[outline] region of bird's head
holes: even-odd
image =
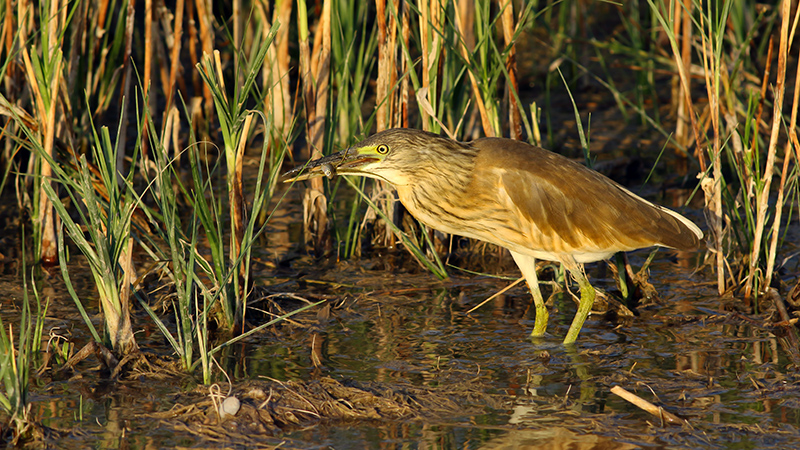
[[[464,152],[465,145],[421,130],[402,128],[395,128],[378,133],[343,151],[315,160],[310,161],[303,165],[295,168],[283,175],[285,182],[310,179],[321,176],[346,175],[357,175],[384,180],[396,186],[407,185],[418,181],[426,175],[434,175],[451,161],[454,153]]]

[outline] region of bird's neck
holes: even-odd
[[[451,149],[450,155],[437,151],[425,156],[426,161],[411,178],[415,182],[401,186],[396,186],[399,198],[412,215],[425,224],[445,232],[453,233],[457,223],[461,208],[472,203],[466,192],[467,187],[471,184],[477,152],[471,148],[456,147]],[[453,229],[449,226],[452,219]]]

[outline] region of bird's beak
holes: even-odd
[[[381,161],[375,154],[360,154],[358,149],[354,148],[350,148],[340,152],[315,160],[309,161],[303,165],[296,167],[282,175],[283,182],[290,182],[304,180],[324,176],[332,179],[335,174],[350,175],[361,174],[360,167],[372,163]]]

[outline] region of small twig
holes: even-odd
[[[786,334],[781,341],[791,359],[797,364],[800,360],[800,340],[798,337],[795,326],[798,318],[791,318],[786,308],[784,301],[775,289],[770,288],[766,293],[766,297],[772,299],[778,311],[781,318],[781,322],[775,323],[774,326],[782,328]]]
[[[271,294],[266,296],[266,298],[272,300],[279,297],[286,298],[299,301],[304,302],[309,305],[314,303],[309,300],[298,295],[290,292],[280,292],[282,293]]]
[[[521,277],[515,281],[511,284],[494,294],[476,306],[469,310],[466,314],[469,314],[483,306],[485,304],[499,296],[518,284],[525,279],[525,277]]]
[[[304,412],[320,417],[319,410],[315,407],[313,403],[307,399],[302,395],[291,388],[288,385],[281,381],[270,377],[263,377],[266,379],[275,382],[294,395],[309,405],[315,411],[309,411],[305,410],[295,409],[293,410]]]
[[[271,400],[273,396],[273,390],[274,389],[270,388],[269,395],[266,400],[265,400],[259,405],[257,409],[263,409],[268,405]]]
[[[775,289],[769,289],[766,294],[766,297],[771,299],[775,305],[781,317],[782,321],[787,322],[791,319],[782,298],[780,296]]]
[[[86,359],[94,353],[98,358],[109,370],[113,370],[119,363],[114,354],[104,346],[94,341],[89,341],[84,347],[68,360],[60,370],[67,370],[72,369],[80,362]]]
[[[319,345],[317,342],[318,333],[312,333],[312,340],[310,348],[311,352],[311,360],[314,367],[318,368],[322,367],[322,362],[320,357],[321,353],[321,349],[317,347],[321,347],[321,342]]]
[[[225,396],[221,394],[221,389],[218,383],[215,383],[208,387],[208,396],[212,399],[213,408],[217,415],[217,418],[220,422],[222,419],[219,410],[220,400],[224,400]]]
[[[616,395],[633,404],[643,410],[659,418],[664,422],[676,424],[692,426],[689,422],[665,410],[661,407],[653,404],[630,392],[619,386],[615,386],[611,388],[611,393]]]

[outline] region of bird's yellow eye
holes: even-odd
[[[376,149],[379,154],[387,154],[389,151],[389,147],[385,144],[379,144]]]

